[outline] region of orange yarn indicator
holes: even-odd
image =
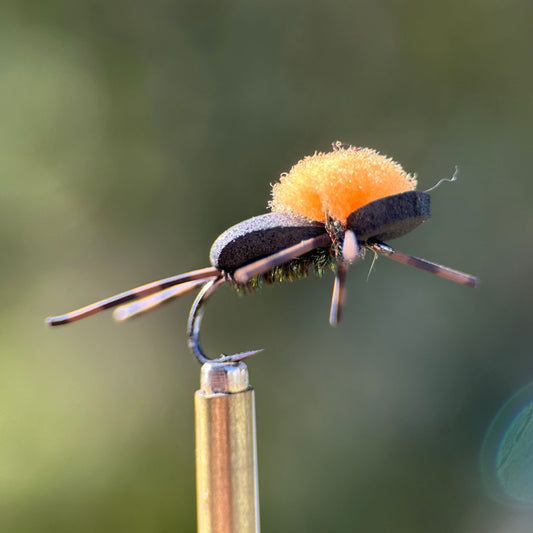
[[[293,166],[288,173],[282,174],[279,182],[273,185],[270,206],[272,211],[297,214],[314,221],[325,223],[327,215],[345,225],[349,215],[361,207],[375,200],[415,189],[417,184],[416,178],[405,172],[400,164],[370,148],[360,148],[352,146],[345,146],[337,142],[331,152],[318,152],[301,160]]]

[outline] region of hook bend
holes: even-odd
[[[217,288],[227,281],[222,275],[206,282],[196,297],[190,311],[187,325],[188,345],[193,354],[200,363],[203,364],[214,361],[219,362],[237,362],[252,356],[263,351],[262,349],[250,351],[227,355],[222,354],[217,358],[208,357],[203,350],[200,343],[199,336],[201,323],[205,310],[205,304],[209,298]]]

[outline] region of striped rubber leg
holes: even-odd
[[[346,280],[349,265],[356,261],[360,253],[360,248],[355,233],[351,230],[347,230],[344,235],[342,251],[342,254],[337,264],[337,268],[332,296],[330,311],[329,321],[332,326],[336,326],[341,321],[343,308],[345,300],[346,288]]]
[[[117,308],[113,313],[113,318],[119,322],[123,322],[140,314],[153,310],[163,304],[188,293],[201,286],[213,278],[207,278],[194,281],[186,282],[130,303],[124,304]]]
[[[330,310],[329,322],[332,326],[336,326],[341,321],[343,308],[345,299],[346,287],[346,279],[349,264],[343,261],[339,261],[337,265],[337,270],[335,278]]]
[[[447,279],[456,283],[471,287],[477,287],[479,282],[477,278],[471,275],[416,257],[408,255],[393,249],[387,244],[378,242],[367,244],[366,247],[381,255],[398,262],[407,265],[423,270],[436,275],[442,278]]]
[[[206,280],[220,275],[219,269],[213,267],[206,268],[192,271],[149,283],[78,309],[64,315],[46,318],[46,322],[52,326],[57,326],[71,323],[85,318],[106,310],[162,291],[169,288],[185,283],[198,280]]]
[[[286,263],[311,251],[317,248],[323,248],[331,245],[331,240],[328,234],[325,233],[316,237],[304,240],[290,247],[283,249],[278,252],[243,266],[236,269],[233,275],[233,279],[240,284],[245,284],[255,277],[270,271],[276,267]]]

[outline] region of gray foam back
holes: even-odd
[[[237,268],[253,261],[272,254],[302,241],[325,233],[324,225],[317,222],[312,222],[303,217],[282,213],[268,213],[245,220],[231,227],[219,236],[212,245],[210,253],[210,260],[212,265],[226,272],[231,272]]]

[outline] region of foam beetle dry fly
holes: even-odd
[[[153,308],[162,303],[201,287],[190,311],[187,329],[189,347],[201,364],[210,360],[200,345],[199,332],[206,301],[219,286],[226,283],[238,290],[250,291],[263,284],[298,279],[314,272],[320,276],[329,270],[336,272],[330,311],[330,322],[333,326],[340,321],[345,297],[345,285],[348,266],[369,250],[401,263],[415,267],[460,284],[472,287],[477,285],[476,277],[395,250],[383,242],[405,235],[430,218],[430,195],[426,192],[416,191],[416,179],[405,172],[399,164],[371,149],[343,145],[337,141],[331,152],[314,154],[301,160],[272,187],[271,212],[238,223],[221,234],[213,243],[210,254],[211,267],[196,270],[147,284],[60,316],[47,319],[49,325],[56,326],[71,323],[108,309],[117,307],[114,316],[120,321]],[[239,361],[262,350],[220,356],[217,361]]]

